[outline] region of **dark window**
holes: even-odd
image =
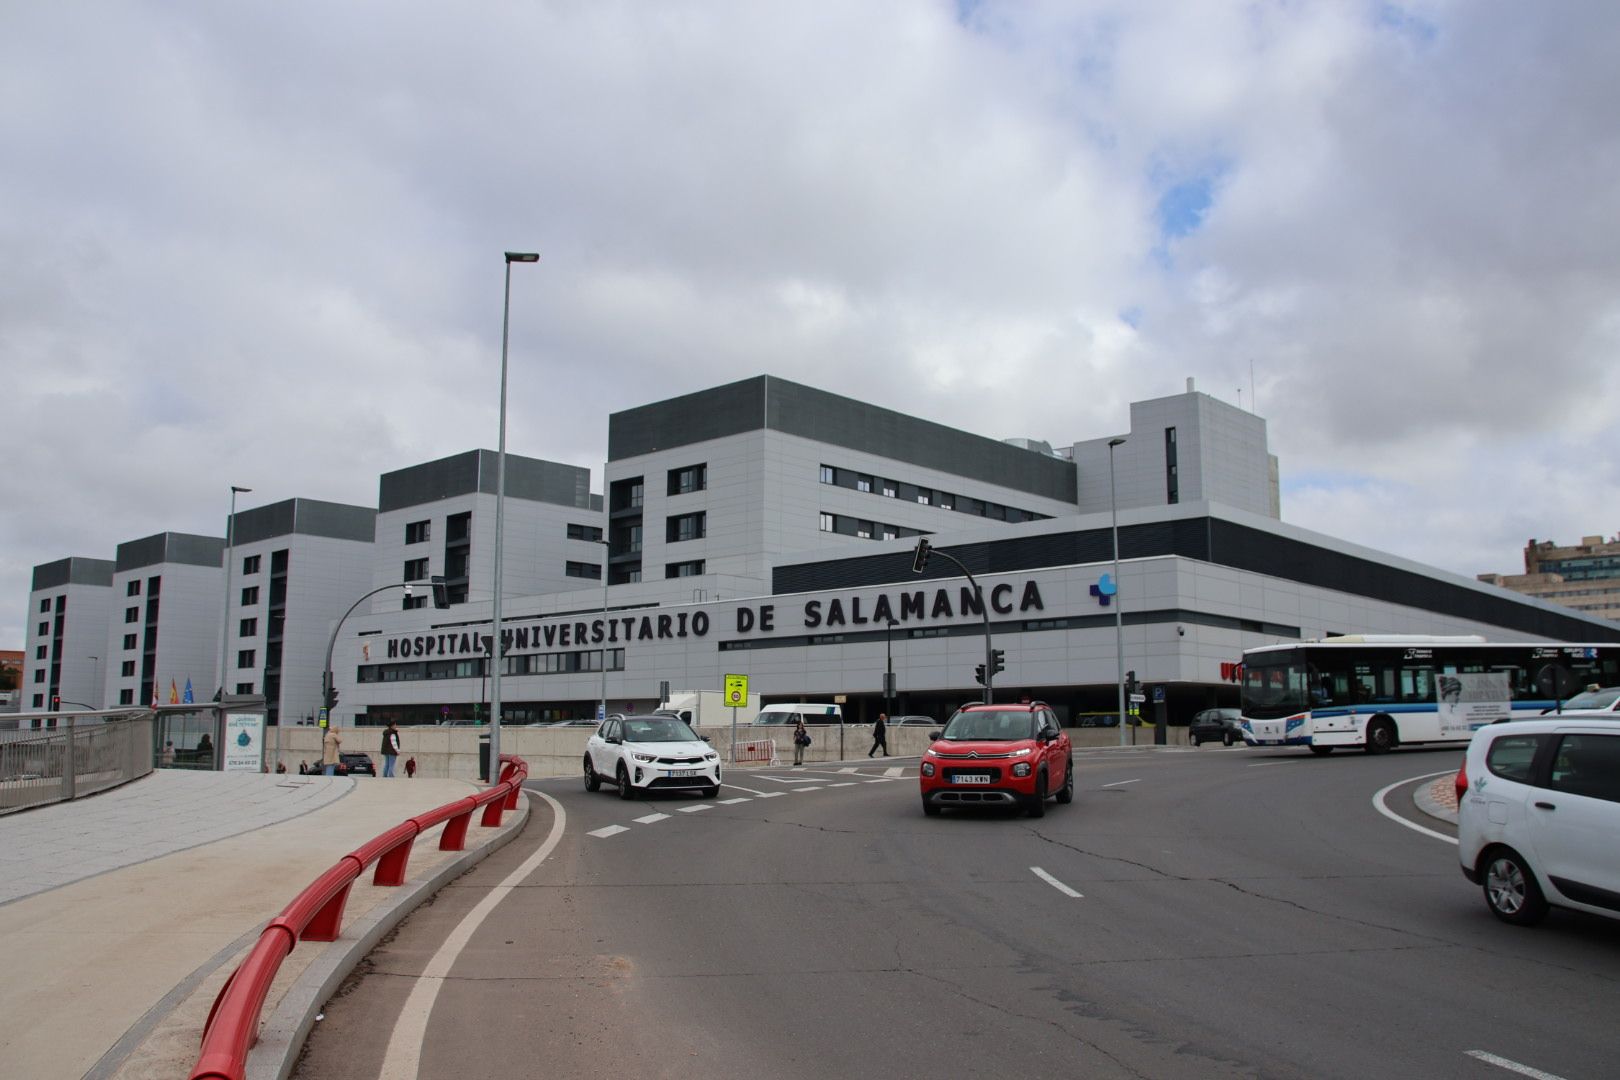
[[[706,530],[706,512],[698,512],[690,514],[679,515],[668,518],[666,524],[666,542],[672,543],[704,538]]]
[[[126,596],[136,596],[140,595],[141,587],[141,583],[139,579],[135,579],[128,582],[126,586]]]
[[[565,576],[596,580],[600,580],[602,571],[600,564],[595,564],[567,561],[565,568]]]
[[[408,560],[404,563],[403,580],[408,582],[426,579],[429,575],[429,561],[427,558]]]
[[[239,637],[252,637],[256,635],[257,629],[257,618],[242,618],[239,624]]]
[[[259,573],[261,566],[261,556],[256,554],[243,557],[242,563],[242,573],[245,575]]]
[[[135,634],[126,634],[123,639],[123,649],[130,650],[138,648],[138,636]]]
[[[36,660],[43,660],[47,658],[47,646],[43,644],[36,647]]]
[[[51,609],[51,602],[50,598],[43,598],[40,603],[40,613],[49,613]]]
[[[427,598],[426,596],[405,596],[402,602],[402,610],[412,610],[421,608],[425,606]]]
[[[602,541],[603,530],[599,527],[576,524],[567,524],[567,535],[568,539],[596,542]]]
[[[249,649],[244,650],[239,650],[237,658],[237,668],[242,669],[249,669],[254,667],[255,663],[255,650]]]
[[[1503,736],[1493,741],[1486,757],[1486,766],[1490,772],[1505,779],[1521,783],[1528,783],[1531,777],[1534,760],[1543,738],[1537,735]]]
[[[406,524],[405,533],[405,544],[411,544],[425,542],[430,539],[431,521],[425,520]]]
[[[119,705],[129,705],[133,704],[133,689],[122,689],[119,694]]]
[[[1551,789],[1612,802],[1620,802],[1620,735],[1594,734],[1570,734],[1563,737],[1554,756],[1547,786]]]
[[[1179,502],[1179,494],[1176,428],[1170,427],[1165,429],[1165,445],[1167,496],[1168,503],[1175,504]]]
[[[448,517],[446,524],[446,543],[452,543],[470,540],[470,532],[471,512],[466,512]]]
[[[130,660],[122,662],[120,672],[122,677],[134,677],[136,673],[135,668],[135,661]]]
[[[252,682],[240,682],[235,685],[235,693],[239,695],[251,695],[254,691]]]
[[[666,564],[666,578],[677,578],[702,575],[704,571],[704,560],[694,560],[685,562]]]
[[[667,494],[672,496],[704,490],[706,486],[706,463],[669,470]]]
[[[134,623],[139,621],[140,617],[140,610],[138,606],[126,608],[125,619],[125,623]],[[44,633],[47,627],[42,623],[41,632]]]
[[[259,601],[259,586],[242,588],[241,599],[241,606],[251,606],[256,605]]]
[[[33,682],[37,683],[43,683],[45,680],[45,669],[35,669]]]

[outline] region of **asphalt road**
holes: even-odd
[[[526,832],[405,921],[328,1007],[296,1075],[312,1080],[409,1076],[858,1077],[1499,1078],[1521,1075],[1588,1080],[1620,1074],[1614,1012],[1620,1000],[1620,923],[1560,912],[1532,931],[1499,924],[1456,868],[1455,845],[1392,821],[1373,806],[1374,793],[1400,780],[1387,805],[1437,833],[1451,830],[1411,809],[1410,787],[1458,766],[1460,750],[1407,750],[1384,756],[1211,748],[1077,752],[1078,797],[1039,820],[983,812],[922,816],[912,758],[899,778],[880,765],[729,773],[718,804],[687,796],[624,802],[571,781],[541,781]],[[451,956],[457,927],[482,904],[488,913]],[[422,981],[437,953],[449,977]]]

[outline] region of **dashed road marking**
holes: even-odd
[[[1133,783],[1140,782],[1140,778],[1135,778],[1133,779],[1123,780],[1101,786],[1105,788],[1120,786]]]
[[[629,831],[628,827],[620,825],[614,825],[591,831],[587,835],[602,838],[610,837],[619,833]]]
[[[757,798],[763,799],[779,797],[787,793],[779,791],[774,792],[763,792],[757,793]]]
[[[1481,1050],[1465,1051],[1466,1055],[1509,1071],[1538,1080],[1564,1080],[1554,1074],[1533,1068]]]
[[[656,813],[638,818],[632,820],[639,824],[649,824],[668,819],[670,815],[660,813]]]
[[[1083,898],[1083,895],[1057,879],[1040,867],[1031,867],[1030,870],[1038,877],[1066,895],[1075,898]]]
[[[735,798],[729,799],[719,801],[718,805],[733,805],[747,802],[752,800],[748,797],[739,797]]]
[[[709,810],[712,808],[710,804],[700,804],[679,808],[679,812],[684,813],[691,813]]]
[[[854,774],[858,772],[858,767],[843,767],[837,770],[841,774]]]
[[[791,789],[789,793],[803,793],[821,790],[821,788],[818,784],[817,786],[810,786]]]
[[[851,786],[855,786],[856,781],[847,781],[843,782],[835,783],[825,785],[830,788],[839,788]]]

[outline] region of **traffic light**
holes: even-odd
[[[930,545],[925,536],[919,536],[917,546],[914,553],[912,572],[920,574],[924,571],[930,554]]]
[[[1004,650],[998,649],[992,650],[992,661],[991,674],[999,673],[1005,670],[1004,658],[1005,654]]]
[[[53,695],[51,700],[53,709],[60,709],[61,700],[59,696]]]
[[[332,686],[327,690],[325,698],[325,706],[329,713],[336,708],[339,698],[339,693],[336,687]]]
[[[1125,675],[1125,687],[1127,694],[1131,694],[1135,693],[1137,684],[1136,677],[1134,670],[1128,670]]]
[[[984,664],[978,664],[976,668],[975,680],[981,685],[986,685],[986,668]]]
[[[445,577],[439,575],[435,575],[430,578],[434,608],[439,609],[446,609],[451,606],[448,596],[448,590]]]

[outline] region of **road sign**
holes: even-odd
[[[725,705],[729,707],[746,707],[749,695],[748,686],[748,676],[739,674],[727,674],[724,678]]]
[[[1140,704],[1145,703],[1147,699],[1145,695],[1140,693],[1134,693],[1129,695],[1129,701],[1134,704]]]
[[[1162,685],[1155,685],[1153,688],[1153,699],[1155,703],[1162,703],[1166,701],[1166,688]]]

